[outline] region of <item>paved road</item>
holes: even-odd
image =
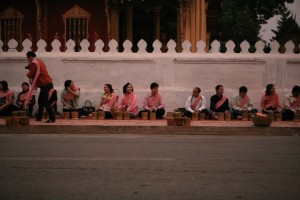
[[[0,135],[0,199],[71,199],[114,199],[118,200],[127,199],[179,200],[190,199],[248,199],[255,200],[300,199],[300,137],[250,136],[180,136],[128,135],[62,135]]]

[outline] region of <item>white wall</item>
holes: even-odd
[[[155,81],[161,85],[159,89],[166,101],[166,108],[169,112],[178,107],[184,107],[186,98],[190,95],[194,87],[198,86],[202,89],[202,93],[206,98],[208,102],[211,95],[215,94],[214,87],[218,84],[222,84],[225,88],[225,96],[230,97],[237,93],[240,86],[244,85],[248,87],[249,94],[258,109],[261,96],[265,89],[266,84],[270,83],[274,83],[278,92],[283,99],[284,95],[291,90],[294,85],[300,85],[300,55],[291,53],[282,54],[276,53],[267,54],[261,53],[250,54],[246,53],[235,54],[235,53],[175,53],[174,52],[164,53],[159,52],[153,53],[145,53],[141,52],[137,53],[99,52],[41,52],[37,51],[37,56],[45,61],[49,72],[53,79],[54,86],[58,91],[59,98],[65,80],[70,79],[81,88],[81,95],[80,102],[82,106],[86,99],[92,100],[93,105],[98,104],[100,96],[103,92],[103,84],[108,83],[113,85],[121,98],[122,94],[122,88],[125,83],[131,82],[139,99],[139,107],[142,108],[142,101],[144,97],[149,91],[150,84]],[[27,70],[23,69],[27,63],[26,56],[26,52],[8,51],[10,52],[0,52],[0,79],[8,81],[10,89],[14,91],[16,96],[21,90],[21,83],[27,80],[26,76]],[[59,101],[58,106],[59,112],[62,107]]]

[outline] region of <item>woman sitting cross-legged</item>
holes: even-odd
[[[79,106],[80,88],[74,85],[73,81],[69,80],[66,80],[64,84],[65,88],[62,92],[61,95],[61,101],[63,105],[63,112],[68,112],[77,111],[79,115],[79,118],[82,114],[82,111],[80,107]]]
[[[99,104],[96,110],[99,111],[105,111],[105,117],[106,119],[110,119],[114,117],[113,116],[112,112],[115,110],[116,110],[118,101],[118,94],[114,93],[113,89],[111,84],[105,84],[103,90],[104,90],[104,94],[102,96]]]
[[[130,83],[126,83],[123,87],[123,91],[124,95],[118,107],[118,109],[126,112],[130,112],[130,118],[135,118],[138,113],[138,102],[137,95],[133,92],[133,88],[131,84]]]

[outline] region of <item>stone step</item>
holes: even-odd
[[[0,134],[24,134],[22,133],[30,134],[151,134],[174,135],[268,135],[283,136],[300,135],[300,122],[273,122],[270,127],[255,127],[251,121],[240,121],[236,120],[226,121],[215,121],[211,120],[199,121],[192,121],[190,126],[167,126],[167,120],[157,120],[153,121],[147,120],[95,120],[89,119],[69,120],[59,119],[54,123],[35,122],[32,118],[29,125],[5,125],[5,119],[0,119]]]

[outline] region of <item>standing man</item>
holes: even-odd
[[[216,94],[211,97],[210,102],[210,112],[212,119],[217,119],[216,113],[219,112],[228,112],[230,108],[229,107],[229,102],[227,97],[223,96],[224,91],[224,87],[222,85],[218,85],[215,87],[216,93]]]
[[[202,90],[198,87],[196,87],[193,89],[192,96],[189,96],[187,99],[185,107],[186,111],[185,111],[184,115],[190,118],[192,118],[192,113],[197,113],[202,112],[200,113],[205,113],[206,116],[208,114],[208,110],[206,108],[206,100],[204,96],[200,95],[201,91]]]
[[[50,123],[56,122],[55,121],[55,115],[52,110],[50,106],[48,98],[49,96],[49,92],[53,87],[52,79],[48,73],[45,63],[41,60],[36,58],[36,54],[34,52],[30,51],[25,55],[27,55],[27,59],[29,63],[25,68],[30,70],[27,74],[27,76],[30,80],[32,86],[30,90],[30,95],[28,95],[28,97],[25,102],[25,106],[28,106],[27,105],[30,100],[33,90],[37,90],[38,86],[40,89],[40,91],[38,99],[38,106],[39,104],[38,112],[36,117],[36,121],[41,121],[43,113],[44,107],[47,111],[49,116],[49,120],[45,122]]]

